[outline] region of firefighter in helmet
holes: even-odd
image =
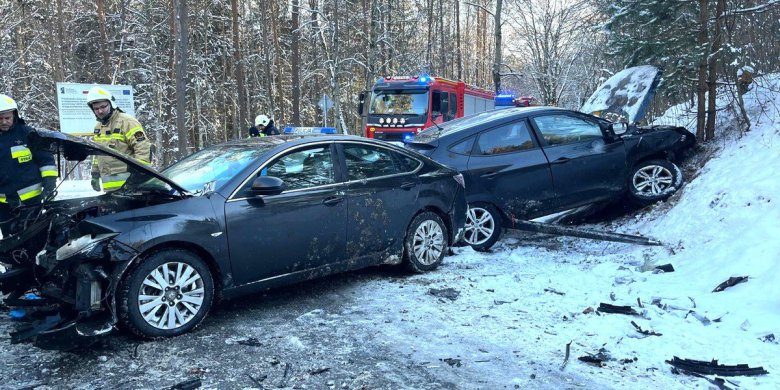
[[[51,196],[56,187],[56,178],[58,174],[52,153],[46,150],[41,150],[34,148],[28,144],[28,134],[34,130],[20,117],[17,104],[12,98],[6,95],[0,94],[0,229],[6,237],[14,232],[13,226],[20,216],[19,212],[15,212],[18,206],[39,203]]]
[[[100,87],[92,87],[87,94],[87,104],[96,116],[97,121],[94,131],[93,141],[115,150],[122,154],[133,158],[144,164],[150,164],[151,160],[150,149],[151,145],[140,123],[133,117],[125,113],[117,106],[114,96],[108,91]],[[116,190],[123,186],[125,182],[130,175],[126,164],[109,156],[96,156],[93,161],[92,170],[92,188],[100,192],[100,184],[102,180],[102,189],[108,192]]]
[[[272,135],[276,135],[280,134],[280,133],[274,124],[274,121],[264,114],[260,114],[255,119],[255,125],[249,129],[249,137],[262,137]]]

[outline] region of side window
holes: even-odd
[[[457,95],[454,93],[449,93],[449,114],[448,119],[451,120],[456,118],[457,114]]]
[[[500,154],[532,149],[534,148],[534,144],[530,135],[526,121],[521,121],[504,125],[500,127],[480,133],[477,146],[479,154],[486,155],[491,155]]]
[[[556,145],[596,139],[603,139],[603,135],[601,130],[597,123],[584,120],[584,119],[566,115],[548,115],[533,118],[534,121],[542,136],[549,145]]]
[[[403,161],[402,162],[404,166],[404,172],[411,172],[415,170],[423,164],[419,161],[413,158],[403,155],[399,155],[400,161]]]
[[[286,185],[286,191],[307,188],[335,183],[333,164],[330,146],[318,147],[295,151],[278,158],[265,167],[259,174],[263,176],[273,176],[282,179]],[[251,189],[251,180],[249,186]]]
[[[449,148],[448,150],[454,153],[464,155],[470,155],[473,148],[474,142],[476,137],[473,136],[457,143]]]
[[[344,144],[344,151],[348,180],[360,180],[403,173],[410,168],[402,165],[401,160],[394,156],[395,153],[389,150],[368,145],[350,144]],[[418,165],[414,165],[415,170]]]

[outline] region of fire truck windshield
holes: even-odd
[[[428,110],[429,92],[426,90],[374,90],[373,95],[369,109],[369,114],[376,115],[425,115]]]

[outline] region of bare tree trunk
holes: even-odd
[[[109,44],[106,23],[105,4],[105,0],[96,0],[97,8],[97,16],[100,34],[100,40],[99,44],[101,53],[102,63],[102,72],[100,72],[102,76],[102,82],[106,83],[110,83],[110,76],[111,72],[109,48]]]
[[[266,86],[267,96],[266,98],[268,103],[269,109],[268,116],[272,117],[276,109],[273,87],[273,75],[271,72],[271,50],[264,50],[263,64],[264,78]],[[267,26],[268,17],[267,13],[263,13],[262,28],[263,42],[269,42],[269,30]]]
[[[62,0],[56,0],[57,30],[57,44],[53,47],[57,47],[56,54],[56,60],[57,62],[55,76],[55,81],[63,82],[65,79],[67,71],[64,59],[64,55],[66,48],[64,34],[64,21]]]
[[[174,6],[174,20],[176,32],[175,37],[175,62],[176,84],[176,125],[178,137],[178,155],[180,159],[188,154],[188,132],[186,127],[185,116],[187,101],[186,90],[187,86],[188,46],[188,21],[187,0],[173,0]]]
[[[460,29],[460,1],[456,0],[455,2],[455,17],[456,39],[457,65],[457,80],[464,80],[463,73],[462,48],[461,36]]]
[[[500,74],[502,62],[502,34],[501,30],[502,24],[501,18],[502,12],[502,0],[496,0],[496,10],[494,14],[494,26],[495,48],[493,70],[493,80],[495,92],[498,94],[501,88],[501,74]]]
[[[241,138],[241,129],[248,124],[247,115],[247,109],[245,89],[245,81],[243,61],[242,59],[239,33],[238,12],[237,0],[231,0],[232,31],[233,51],[233,63],[234,75],[236,82],[238,101],[238,125],[234,129],[234,138]]]
[[[292,40],[291,47],[292,83],[292,124],[299,126],[301,125],[300,114],[300,96],[301,92],[300,83],[300,34],[299,27],[300,29],[299,16],[300,0],[292,0],[292,9],[291,28]]]
[[[284,70],[282,64],[282,51],[280,43],[280,38],[278,16],[279,14],[277,0],[271,0],[272,33],[274,45],[274,64],[275,66],[274,79],[276,83],[276,92],[277,106],[279,113],[278,117],[273,117],[279,121],[284,122],[285,117],[284,112],[285,107],[284,102],[283,80]]]
[[[710,140],[714,139],[714,135],[717,109],[716,108],[717,86],[717,63],[720,56],[719,53],[721,46],[723,31],[723,18],[722,16],[725,12],[725,0],[717,0],[715,22],[715,30],[712,39],[712,46],[711,53],[708,57],[708,71],[709,75],[708,84],[708,106],[705,139]]]
[[[696,138],[701,141],[706,140],[705,135],[705,111],[706,113],[705,98],[707,89],[706,76],[707,66],[706,53],[702,53],[702,57],[699,62],[697,96],[697,125]],[[707,27],[708,21],[708,0],[699,0],[700,11],[699,20],[699,25],[698,42],[703,51],[707,47],[708,41]]]

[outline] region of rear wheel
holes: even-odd
[[[202,259],[189,251],[177,249],[170,249],[157,252],[146,258],[127,275],[123,283],[118,296],[120,320],[125,327],[133,333],[144,338],[155,338],[176,336],[187,332],[198,326],[206,316],[211,307],[214,295],[214,284],[210,270]]]
[[[497,209],[492,205],[484,203],[474,203],[469,205],[465,227],[464,241],[477,251],[487,251],[495,244],[500,237],[502,229],[501,216]]]
[[[405,260],[408,267],[415,272],[421,272],[433,270],[441,263],[447,251],[448,243],[447,227],[439,216],[432,212],[422,212],[414,218],[408,229],[404,245]]]
[[[632,170],[629,177],[629,187],[631,200],[638,205],[645,205],[668,198],[682,186],[683,182],[683,178],[681,170],[672,162],[665,160],[649,160],[638,163]]]

